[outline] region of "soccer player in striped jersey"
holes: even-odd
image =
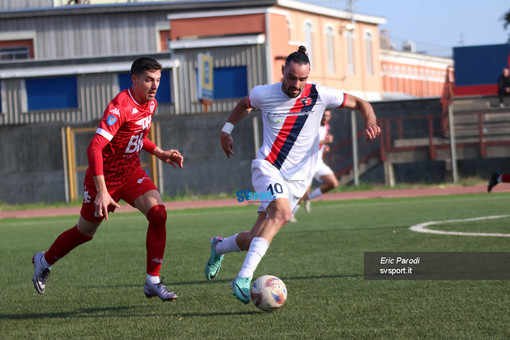
[[[290,221],[292,222],[296,222],[295,215],[299,209],[301,202],[304,201],[306,212],[310,213],[311,209],[311,200],[316,198],[332,190],[338,186],[338,182],[333,171],[324,161],[323,157],[325,150],[329,149],[328,143],[329,144],[333,142],[333,136],[329,132],[330,127],[329,122],[331,118],[331,110],[327,109],[324,112],[319,129],[319,152],[317,158],[317,164],[315,172],[313,176],[310,180],[310,184],[304,197],[296,206],[293,211],[293,215]],[[311,191],[311,183],[314,178],[320,183],[320,186]]]
[[[228,158],[234,155],[231,133],[235,125],[248,115],[253,108],[260,109],[263,123],[263,144],[259,150],[257,157],[252,163],[252,183],[256,192],[270,192],[270,199],[262,199],[258,211],[258,217],[252,229],[234,235],[224,239],[218,236],[211,238],[211,254],[205,268],[206,279],[211,280],[217,276],[225,253],[240,251],[248,251],[239,274],[232,280],[230,285],[236,298],[245,303],[249,303],[251,282],[254,272],[276,234],[291,218],[293,208],[304,194],[315,171],[319,149],[319,137],[318,132],[323,112],[326,108],[341,107],[358,109],[365,123],[365,135],[367,140],[373,140],[380,132],[372,106],[368,102],[335,89],[321,86],[317,83],[309,82],[310,63],[304,46],[300,46],[298,51],[290,54],[282,67],[283,80],[277,84],[256,86],[251,92],[236,105],[221,132],[221,145]]]
[[[87,149],[89,165],[85,176],[84,187],[84,199],[77,225],[61,234],[53,243],[47,251],[35,254],[32,260],[34,267],[33,283],[37,293],[44,294],[46,284],[52,265],[78,246],[91,240],[103,219],[108,219],[108,213],[120,207],[117,202],[122,199],[142,212],[148,220],[148,227],[146,239],[147,259],[147,277],[144,288],[145,295],[149,298],[157,296],[164,301],[173,301],[178,297],[161,282],[159,275],[166,243],[166,227],[167,213],[159,192],[152,181],[141,166],[140,153],[142,149],[154,155],[161,160],[176,167],[183,168],[183,158],[177,150],[162,150],[147,138],[157,103],[155,98],[160,81],[162,65],[153,58],[141,57],[134,61],[131,68],[132,87],[122,91],[108,104],[98,128]]]

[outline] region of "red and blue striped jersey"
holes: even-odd
[[[323,113],[326,108],[343,107],[345,100],[345,93],[335,89],[322,86],[314,82],[307,83],[301,94],[296,98],[290,98],[281,89],[282,82],[270,85],[260,85],[252,89],[249,98],[251,107],[261,110],[263,123],[263,144],[258,152],[257,159],[264,159],[280,170],[283,177],[290,180],[304,180],[312,176],[315,170],[319,148],[319,128]]]

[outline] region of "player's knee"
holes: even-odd
[[[338,185],[338,180],[334,177],[333,177],[331,182],[330,185],[330,190],[331,190],[335,189]]]
[[[147,218],[150,224],[152,224],[160,226],[164,226],[166,223],[167,218],[167,214],[166,209],[164,205],[156,205],[150,209],[147,215]]]
[[[288,209],[281,209],[283,210],[279,210],[276,212],[274,217],[277,222],[277,226],[281,228],[282,227],[287,223],[289,222],[292,217],[292,210]]]
[[[335,176],[330,176],[327,181],[324,182],[324,192],[326,192],[335,189],[338,185],[338,181]]]

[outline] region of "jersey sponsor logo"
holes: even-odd
[[[152,116],[148,116],[144,118],[137,121],[135,124],[140,126],[143,128],[141,129],[136,132],[146,130],[150,128],[152,119]]]
[[[267,116],[268,121],[274,124],[280,124],[281,122],[282,121],[278,118],[286,116],[286,114],[270,112],[269,113],[268,111]]]
[[[109,111],[109,112],[113,114],[113,115],[120,116],[120,110],[117,108],[115,108]]]
[[[140,152],[142,150],[143,146],[144,133],[139,134],[141,135],[135,135],[131,137],[126,148],[125,153],[127,154],[131,154],[136,152]]]
[[[311,111],[291,112],[280,113],[276,112],[269,112],[267,113],[267,117],[268,121],[274,124],[281,124],[286,117],[291,116],[307,116],[314,112],[315,111],[309,110]]]
[[[108,126],[110,126],[114,125],[117,121],[117,117],[113,115],[109,115],[107,118],[107,122],[106,120]]]

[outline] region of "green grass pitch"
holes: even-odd
[[[147,221],[140,213],[115,213],[100,228],[92,241],[76,249],[54,266],[44,296],[36,294],[31,281],[33,270],[31,258],[35,252],[45,250],[60,233],[76,223],[77,217],[0,220],[0,255],[2,272],[0,276],[0,339],[243,339],[247,338],[338,339],[343,338],[366,339],[510,338],[510,281],[370,281],[363,278],[363,252],[509,252],[510,237],[474,237],[417,233],[409,230],[409,226],[424,222],[509,214],[510,194],[475,194],[461,196],[379,199],[312,203],[312,214],[306,214],[303,208],[297,215],[298,223],[286,225],[275,238],[254,276],[273,274],[285,281],[289,297],[284,307],[272,313],[261,312],[251,304],[245,306],[232,296],[228,283],[237,273],[244,258],[244,253],[227,254],[216,281],[206,282],[203,267],[209,255],[209,239],[215,235],[228,236],[251,227],[256,218],[255,207],[243,207],[168,211],[167,246],[162,271],[165,281],[179,296],[178,301],[164,303],[157,299],[147,300],[142,292],[145,275],[145,237]],[[510,218],[444,224],[444,230],[510,233]]]

